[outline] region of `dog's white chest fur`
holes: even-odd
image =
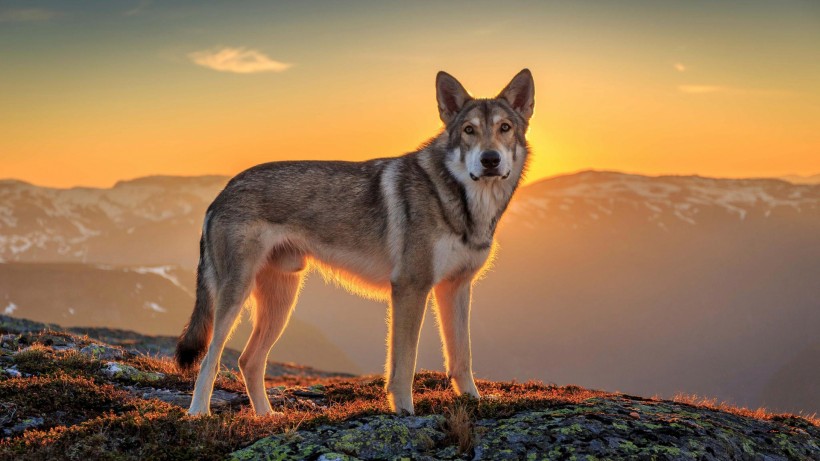
[[[491,251],[490,247],[483,249],[475,249],[464,244],[461,238],[453,234],[449,234],[441,237],[436,240],[433,250],[434,252],[433,264],[434,276],[434,283],[438,283],[442,280],[455,276],[461,273],[472,274],[482,267],[486,261]]]

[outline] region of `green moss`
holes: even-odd
[[[634,453],[640,450],[639,449],[632,441],[622,441],[619,445],[620,449],[621,449],[629,453]]]
[[[571,435],[578,434],[585,431],[580,424],[576,423],[566,427],[562,427],[558,429],[558,432],[563,435]]]
[[[354,455],[360,451],[364,443],[364,441],[357,437],[357,435],[353,433],[348,433],[328,444],[329,447],[333,450],[339,451],[343,453]]]
[[[322,455],[325,461],[354,461],[357,459],[344,454],[330,452],[332,453],[325,453]],[[399,458],[403,461],[411,461],[413,458]]]
[[[754,446],[750,440],[744,438],[744,439],[741,440],[741,446],[744,452],[749,455],[753,455],[755,453]]]
[[[139,383],[154,383],[164,378],[165,374],[154,372],[145,372],[127,364],[115,362],[108,362],[102,369],[102,373],[109,377],[117,380],[134,382]]]
[[[592,412],[591,408],[580,406],[567,406],[569,407],[558,408],[560,409],[549,410],[547,413],[554,416],[570,416],[575,415],[586,414]]]
[[[641,421],[637,421],[636,424],[647,430],[656,430],[661,428],[665,426],[662,425],[648,422]]]
[[[653,453],[666,455],[673,456],[681,456],[681,449],[676,447],[670,446],[660,445],[656,445],[651,447],[649,451]]]
[[[625,431],[629,430],[629,426],[627,424],[620,422],[614,422],[611,426],[619,430]]]
[[[243,460],[253,460],[264,459],[272,461],[276,461],[297,460],[298,453],[295,453],[287,444],[283,444],[279,438],[268,438],[260,441],[243,450],[236,451],[230,455],[229,459],[238,461]]]

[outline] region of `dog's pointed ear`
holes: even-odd
[[[441,119],[447,126],[455,116],[459,112],[466,102],[472,99],[471,97],[461,84],[452,76],[445,72],[441,71],[437,74],[436,81],[436,87],[438,106]]]
[[[501,92],[497,97],[499,99],[505,99],[511,106],[515,110],[521,114],[528,122],[534,112],[534,81],[531,72],[527,69],[522,69]]]

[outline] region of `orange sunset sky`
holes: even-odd
[[[104,1],[74,2],[3,1],[0,5],[0,178],[17,178],[45,186],[111,186],[116,180],[154,174],[188,175],[233,174],[256,163],[285,159],[361,159],[402,154],[439,131],[433,78],[439,69],[452,73],[476,96],[493,96],[523,66],[531,69],[536,79],[536,110],[529,133],[534,153],[529,180],[587,168],[610,169],[649,174],[695,174],[730,177],[820,174],[820,1],[691,1],[397,2],[199,2]]]

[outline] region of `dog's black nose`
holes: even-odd
[[[480,160],[483,167],[488,168],[496,168],[500,164],[501,158],[500,154],[496,151],[486,151],[481,154]]]

